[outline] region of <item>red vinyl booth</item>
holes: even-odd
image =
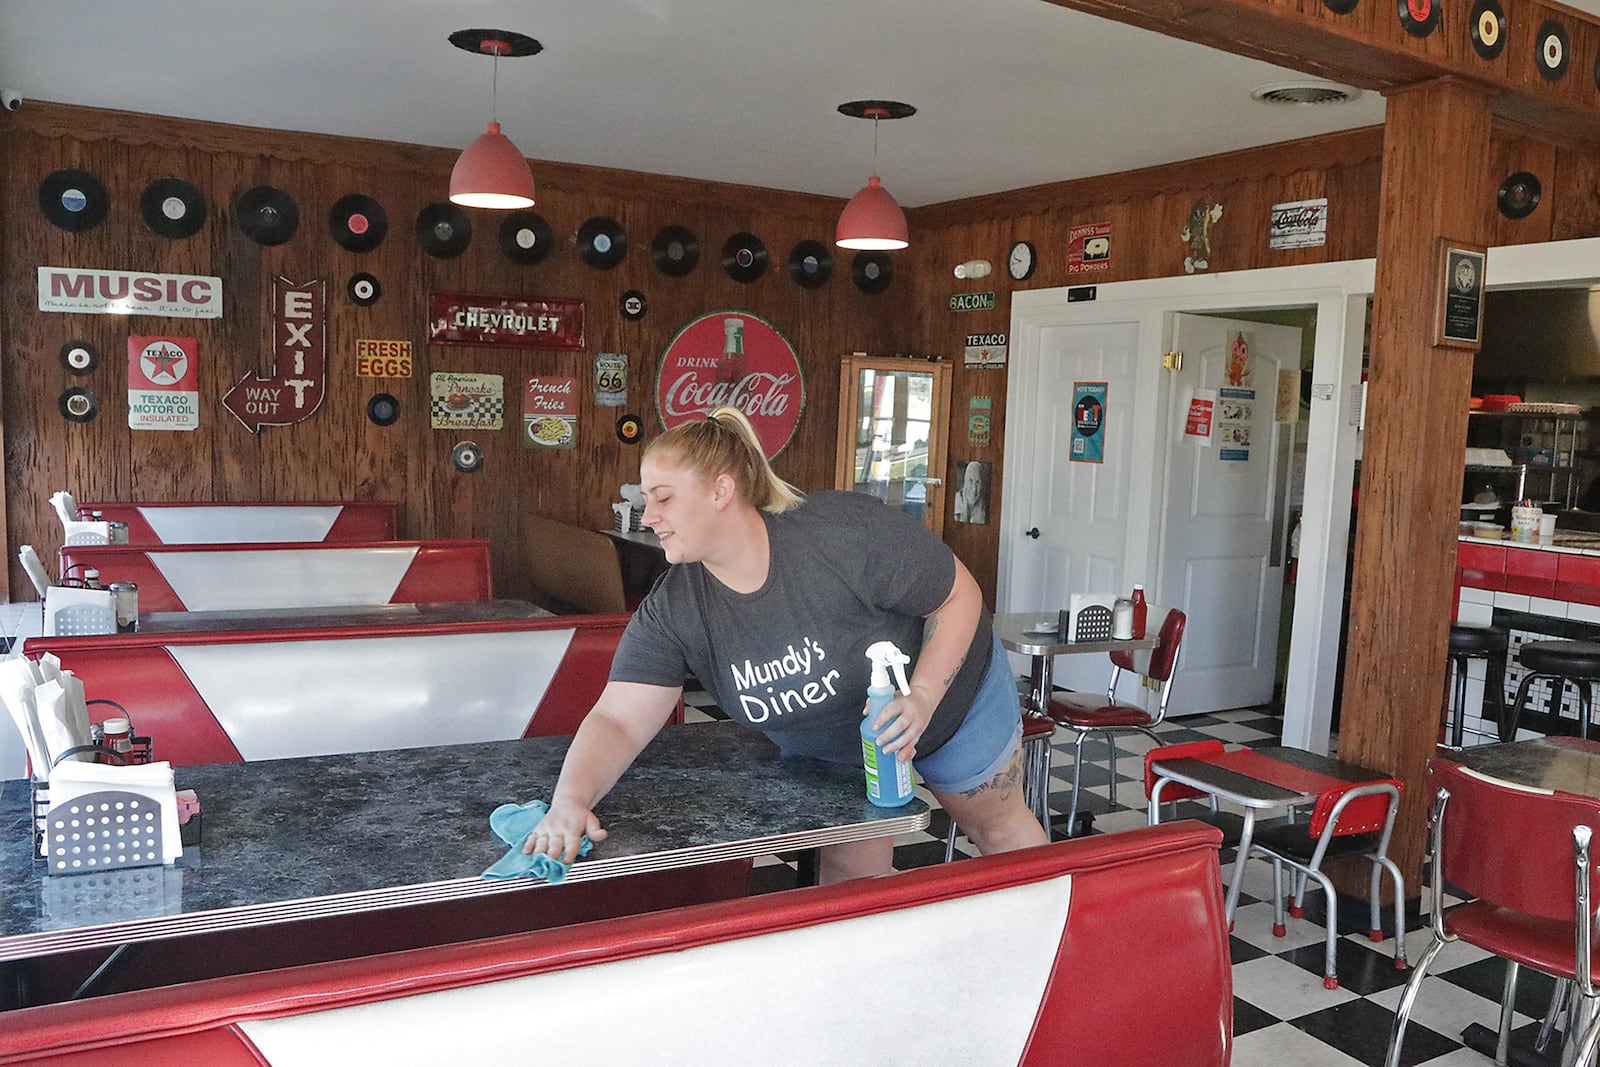
[[[871,879],[441,947],[214,980],[10,1012],[0,1030],[0,1062],[88,1067],[128,1064],[291,1065],[340,1062],[484,1063],[523,1062],[674,1065],[757,1062],[767,1048],[780,1060],[822,1063],[949,1063],[1068,1067],[1124,1064],[1225,1065],[1231,1052],[1232,992],[1215,829],[1181,821]]]
[[[277,543],[167,546],[67,545],[58,550],[60,580],[80,577],[84,568],[97,568],[102,584],[129,580],[139,586],[139,610],[153,612],[368,605],[491,600],[490,543],[480,539],[359,542],[329,544]]]
[[[155,757],[179,766],[574,733],[605,685],[615,649],[630,615],[586,615],[500,621],[176,634],[141,634],[29,639],[24,648],[32,659],[52,652],[83,681],[89,699],[109,698],[124,706],[139,734],[153,737]]]
[[[81,520],[89,520],[95,512],[105,521],[121,521],[127,525],[129,545],[228,543],[244,541],[311,542],[380,541],[395,539],[397,531],[397,501],[331,501],[327,502],[159,502],[155,503],[93,502],[77,504]]]

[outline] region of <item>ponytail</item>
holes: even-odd
[[[671,452],[680,464],[708,480],[726,472],[732,477],[738,494],[760,510],[774,513],[788,510],[801,503],[804,494],[776,475],[767,460],[754,429],[746,416],[735,407],[725,405],[714,409],[706,419],[680,424],[654,439],[645,449],[646,457],[662,452]]]

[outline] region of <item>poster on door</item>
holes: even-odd
[[[1217,409],[1217,435],[1220,439],[1217,457],[1220,462],[1246,462],[1250,459],[1251,439],[1251,428],[1254,417],[1255,390],[1251,388],[1224,387],[1219,390]]]
[[[199,426],[198,397],[197,341],[189,337],[132,335],[128,342],[129,383],[128,387],[129,427],[134,430],[192,431]]]
[[[1108,382],[1074,382],[1074,419],[1069,459],[1074,462],[1102,463],[1104,459],[1104,421]]]
[[[1211,447],[1217,397],[1216,391],[1211,389],[1191,389],[1187,391],[1187,400],[1183,408],[1184,412],[1183,439],[1187,443],[1203,447]]]

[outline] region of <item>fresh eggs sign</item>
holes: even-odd
[[[796,350],[772,324],[749,312],[721,311],[702,315],[681,328],[661,355],[656,392],[657,407],[664,427],[669,428],[705,416],[720,405],[737,407],[750,419],[768,459],[777,455],[792,438],[804,406],[804,381]]]

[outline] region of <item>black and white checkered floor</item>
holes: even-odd
[[[1247,871],[1231,941],[1235,1000],[1233,1067],[1350,1067],[1382,1064],[1396,1006],[1410,972],[1393,968],[1393,939],[1375,944],[1354,927],[1342,935],[1337,952],[1338,990],[1324,989],[1321,974],[1325,933],[1320,893],[1311,894],[1304,919],[1289,919],[1287,937],[1272,936],[1271,865],[1257,858]],[[1424,985],[1407,1032],[1402,1064],[1455,1067],[1493,1063],[1491,1058],[1463,1046],[1459,1035],[1471,1023],[1497,1029],[1503,964],[1480,950],[1459,942],[1445,947]],[[1151,742],[1139,735],[1118,734],[1117,805],[1109,801],[1110,770],[1104,742],[1090,739],[1083,783],[1094,818],[1093,832],[1113,832],[1146,825],[1141,759]],[[1279,743],[1280,721],[1258,708],[1169,720],[1157,730],[1166,744],[1213,738],[1246,745]],[[1531,1045],[1554,984],[1544,976],[1525,970],[1518,988],[1515,1044]],[[896,839],[895,866],[904,870],[942,861],[948,820],[936,808],[929,830]],[[1073,747],[1068,731],[1060,730],[1054,750],[1050,800],[1058,837],[1063,833],[1070,800]],[[786,855],[757,862],[753,887],[760,892],[793,888],[797,883],[796,855]],[[1408,959],[1417,960],[1429,941],[1426,915],[1411,922],[1407,937]],[[703,693],[687,694],[689,721],[725,717]],[[1233,848],[1222,852],[1224,882],[1232,878]],[[957,839],[958,856],[975,854],[965,836]],[[933,796],[919,789],[919,795],[933,805]]]

